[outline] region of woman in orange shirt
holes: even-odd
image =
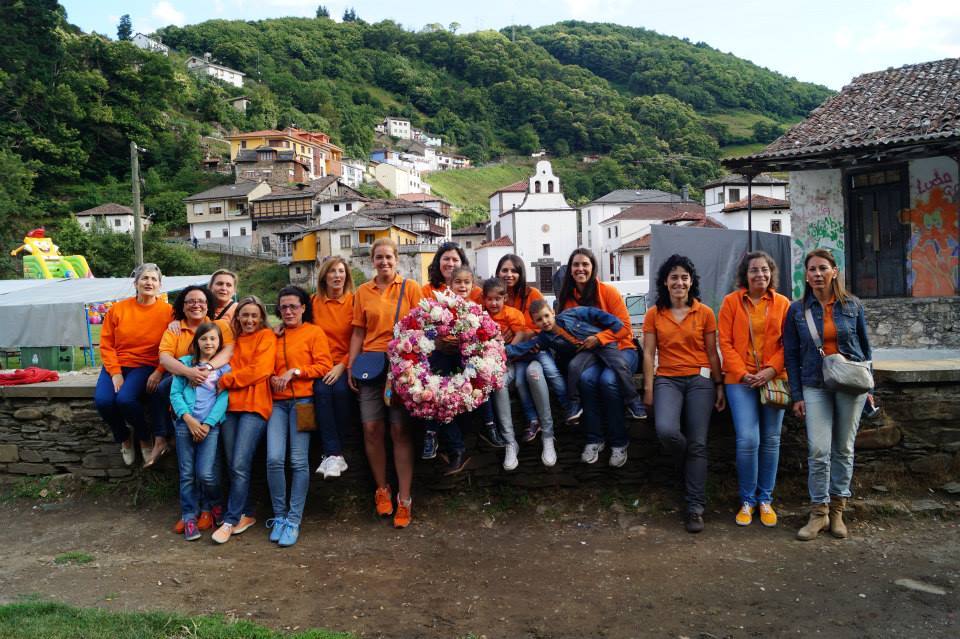
[[[238,277],[235,273],[226,269],[219,269],[212,274],[208,287],[214,296],[216,308],[211,313],[211,318],[215,320],[224,320],[229,323],[233,318],[236,311],[237,304],[233,299],[237,291]]]
[[[277,340],[274,373],[270,380],[273,397],[273,409],[267,424],[267,476],[274,516],[267,524],[272,528],[270,539],[283,547],[290,546],[297,542],[310,479],[309,460],[310,431],[299,431],[297,405],[313,403],[313,383],[328,373],[332,367],[329,345],[324,331],[312,323],[312,310],[309,297],[304,290],[296,286],[286,286],[278,292],[277,313],[283,321],[283,333]],[[291,482],[288,504],[286,475],[285,470],[288,446]]]
[[[736,434],[736,462],[741,506],[734,521],[744,527],[752,522],[753,513],[759,509],[761,523],[768,527],[776,526],[777,518],[772,505],[772,496],[777,474],[780,444],[780,434],[784,409],[760,403],[760,389],[768,382],[777,378],[786,380],[782,327],[790,302],[775,291],[778,274],[776,262],[766,252],[756,251],[744,255],[737,269],[737,290],[724,297],[719,314],[719,340],[723,363],[726,392],[732,415]]]
[[[393,526],[404,529],[411,521],[411,491],[413,472],[413,439],[405,422],[403,409],[396,400],[387,405],[384,398],[386,377],[386,369],[378,379],[357,380],[351,373],[360,353],[383,354],[385,367],[387,346],[392,337],[396,317],[403,318],[422,298],[420,287],[415,281],[402,278],[396,271],[399,254],[398,246],[391,239],[382,238],[375,241],[371,248],[371,256],[376,274],[374,278],[359,287],[354,295],[353,330],[350,345],[348,369],[348,382],[353,390],[358,392],[366,455],[376,484],[375,505],[377,514],[383,517],[394,514]],[[388,418],[390,422],[390,435],[393,442],[393,456],[399,485],[395,514],[390,486],[387,481],[386,436],[385,425]],[[374,359],[375,355],[364,359]]]
[[[101,335],[101,358],[103,366],[95,388],[94,402],[98,412],[111,429],[116,443],[121,444],[121,452],[124,463],[129,466],[136,460],[130,428],[139,441],[144,462],[152,456],[150,444],[152,437],[145,419],[143,400],[149,396],[152,420],[162,420],[169,410],[167,399],[155,394],[164,370],[158,367],[158,348],[163,334],[172,316],[172,308],[167,302],[160,300],[162,274],[157,264],[147,263],[138,267],[133,274],[136,296],[112,305],[104,318]]]
[[[686,530],[691,533],[702,532],[707,470],[707,434],[713,408],[721,410],[726,406],[719,356],[717,352],[717,326],[713,310],[699,301],[699,278],[693,263],[689,258],[674,254],[659,267],[656,279],[657,298],[655,307],[648,310],[643,322],[644,403],[654,406],[655,429],[661,444],[678,465],[683,464],[686,487]],[[654,357],[658,358],[655,376]]]
[[[429,283],[422,287],[421,293],[424,297],[448,292],[452,282],[452,274],[455,269],[462,266],[469,267],[469,262],[463,249],[455,242],[446,242],[440,245],[431,263],[428,267],[428,273]],[[482,291],[479,286],[474,286],[468,297],[469,301],[482,305]]]
[[[266,431],[267,423],[272,411],[273,401],[269,380],[273,373],[276,359],[276,337],[267,322],[267,312],[262,302],[255,295],[242,299],[237,303],[232,324],[235,337],[234,350],[230,361],[231,371],[220,378],[219,387],[228,391],[228,405],[226,418],[221,428],[221,439],[230,474],[230,488],[223,525],[211,536],[216,543],[225,543],[233,535],[240,534],[256,523],[254,508],[249,496],[249,490],[253,457]]]
[[[328,257],[320,267],[317,279],[317,292],[312,296],[313,322],[325,331],[330,347],[333,366],[328,373],[314,382],[314,397],[318,420],[318,428],[325,456],[316,472],[326,478],[339,477],[348,467],[342,451],[341,431],[353,423],[355,398],[349,387],[346,372],[349,356],[349,345],[352,334],[353,300],[354,287],[349,265],[342,257]]]

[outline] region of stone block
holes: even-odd
[[[123,462],[118,450],[110,453],[94,453],[86,455],[82,458],[82,464],[84,468],[91,469],[97,469],[120,468],[124,467]]]
[[[49,412],[51,416],[63,422],[70,423],[73,419],[73,412],[69,406],[62,403],[58,403],[53,405]]]
[[[112,468],[107,470],[107,476],[111,478],[122,478],[132,476],[133,472],[130,468]]]
[[[918,459],[910,463],[909,468],[913,473],[928,475],[939,475],[949,472],[953,461],[953,456],[945,453],[936,453]]]
[[[46,460],[51,463],[57,463],[76,462],[80,461],[81,457],[79,454],[66,452],[58,450],[51,450],[43,452]]]
[[[19,421],[33,421],[43,419],[44,413],[37,408],[31,407],[26,407],[15,410],[13,417]]]
[[[25,462],[38,463],[44,461],[42,455],[39,451],[25,448],[21,448],[20,453],[20,459]]]
[[[891,423],[878,428],[869,428],[861,430],[857,435],[855,443],[856,450],[871,450],[892,448],[898,444],[902,438],[902,434],[899,428]]]
[[[12,444],[0,444],[0,462],[6,463],[19,461],[18,445]]]
[[[56,468],[50,464],[40,463],[15,463],[7,465],[7,472],[15,474],[38,475],[46,475],[56,473]]]

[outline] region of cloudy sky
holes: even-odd
[[[412,30],[430,23],[459,23],[462,31],[499,29],[512,23],[537,26],[572,19],[645,27],[666,34],[703,42],[789,76],[838,89],[859,73],[948,57],[960,57],[960,2],[953,0],[811,0],[794,4],[764,0],[673,0],[669,2],[641,0],[487,0],[477,3],[422,0],[406,3],[360,0],[335,1],[297,0],[128,0],[123,4],[110,0],[60,0],[67,10],[69,20],[86,31],[95,31],[114,37],[120,14],[130,13],[135,31],[149,32],[168,24],[185,25],[213,19],[237,19],[252,20],[284,16],[314,16],[318,4],[324,4],[336,20],[351,6],[359,17],[371,23],[389,18]]]

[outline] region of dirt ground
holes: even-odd
[[[311,494],[299,544],[286,550],[269,543],[261,525],[219,547],[207,537],[190,544],[168,530],[176,514],[173,500],[162,506],[132,508],[127,495],[87,494],[50,503],[7,499],[0,508],[0,602],[28,595],[114,610],[163,610],[193,614],[220,613],[282,629],[325,628],[356,633],[362,637],[752,637],[960,637],[960,519],[868,514],[852,517],[852,538],[841,542],[827,536],[806,544],[793,539],[803,513],[781,509],[781,525],[773,529],[736,527],[732,510],[708,510],[705,533],[691,536],[683,531],[675,496],[666,491],[585,489],[494,493],[472,490],[416,495],[414,526],[398,532],[369,513],[366,494],[348,493],[325,484]],[[88,553],[94,560],[82,565],[57,565],[53,558],[70,550]],[[942,588],[947,594],[928,594],[894,585],[903,577]]]

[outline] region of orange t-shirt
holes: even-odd
[[[218,382],[220,387],[228,391],[228,412],[250,412],[258,414],[268,420],[272,412],[272,392],[269,381],[274,372],[276,356],[276,337],[271,329],[265,328],[251,334],[242,334],[236,337],[233,355],[230,361],[231,371],[223,375]]]
[[[700,374],[701,368],[710,368],[710,362],[706,351],[705,334],[717,332],[716,318],[711,308],[695,300],[683,321],[678,323],[669,309],[662,310],[655,306],[646,312],[642,332],[656,334],[658,363],[656,375],[667,377],[687,376]]]
[[[835,300],[833,300],[826,305],[823,314],[823,333],[822,337],[823,343],[823,350],[826,355],[838,354],[837,337],[837,331],[833,315]]]
[[[500,328],[501,332],[509,330],[515,334],[526,330],[526,321],[524,315],[519,311],[512,307],[504,305],[500,312],[496,315],[491,315],[491,318],[497,323]]]
[[[366,329],[362,351],[386,352],[388,343],[393,338],[394,319],[403,279],[398,273],[392,282],[382,290],[377,287],[375,278],[361,285],[354,294],[353,326]],[[404,298],[400,306],[398,320],[403,318],[413,308],[417,305],[423,296],[419,284],[411,279],[407,279],[404,291]]]
[[[450,291],[446,284],[442,284],[438,287],[434,288],[430,283],[428,283],[421,288],[421,296],[424,297],[432,296],[436,293],[446,293]],[[482,289],[478,286],[474,286],[467,297],[469,301],[482,305],[483,296]]]
[[[159,354],[167,353],[178,359],[188,354],[190,350],[190,346],[195,335],[195,331],[187,325],[186,320],[180,320],[180,331],[179,335],[174,335],[168,328],[164,333],[160,343]],[[223,345],[231,344],[235,341],[230,324],[227,320],[221,319],[213,322],[220,328],[223,338]],[[210,322],[206,318],[203,323]]]
[[[237,303],[231,299],[225,310],[223,310],[221,316],[221,309],[217,309],[214,313],[214,317],[219,320],[223,320],[231,324],[236,311]]]
[[[323,329],[328,340],[332,359],[335,365],[341,363],[348,364],[350,340],[353,332],[352,320],[353,316],[354,296],[353,292],[345,292],[339,299],[322,298],[317,294],[313,295],[311,299],[313,315],[313,323]]]
[[[295,328],[284,327],[284,334],[276,338],[276,350],[274,374],[278,376],[293,368],[300,368],[301,374],[293,378],[290,385],[282,391],[273,393],[274,400],[313,397],[313,380],[324,376],[333,366],[327,337],[321,328],[309,323],[305,323]]]
[[[598,281],[597,307],[616,316],[623,324],[622,328],[616,333],[610,330],[604,330],[596,335],[602,345],[616,342],[619,350],[632,349],[636,348],[633,342],[630,317],[620,293],[614,286]],[[573,299],[568,300],[563,310],[579,306],[579,293],[574,289]]]
[[[511,304],[508,300],[507,305],[523,313],[525,320],[525,329],[539,332],[539,330],[533,321],[530,315],[529,308],[532,302],[539,299],[543,299],[542,293],[535,287],[528,286],[526,298],[524,302],[523,308],[520,308],[521,299],[515,298]]]
[[[135,297],[123,300],[112,305],[105,315],[101,330],[101,359],[105,368],[110,375],[119,374],[124,367],[158,366],[158,349],[163,335],[172,318],[172,306],[166,302],[158,300],[150,305],[139,304]]]

